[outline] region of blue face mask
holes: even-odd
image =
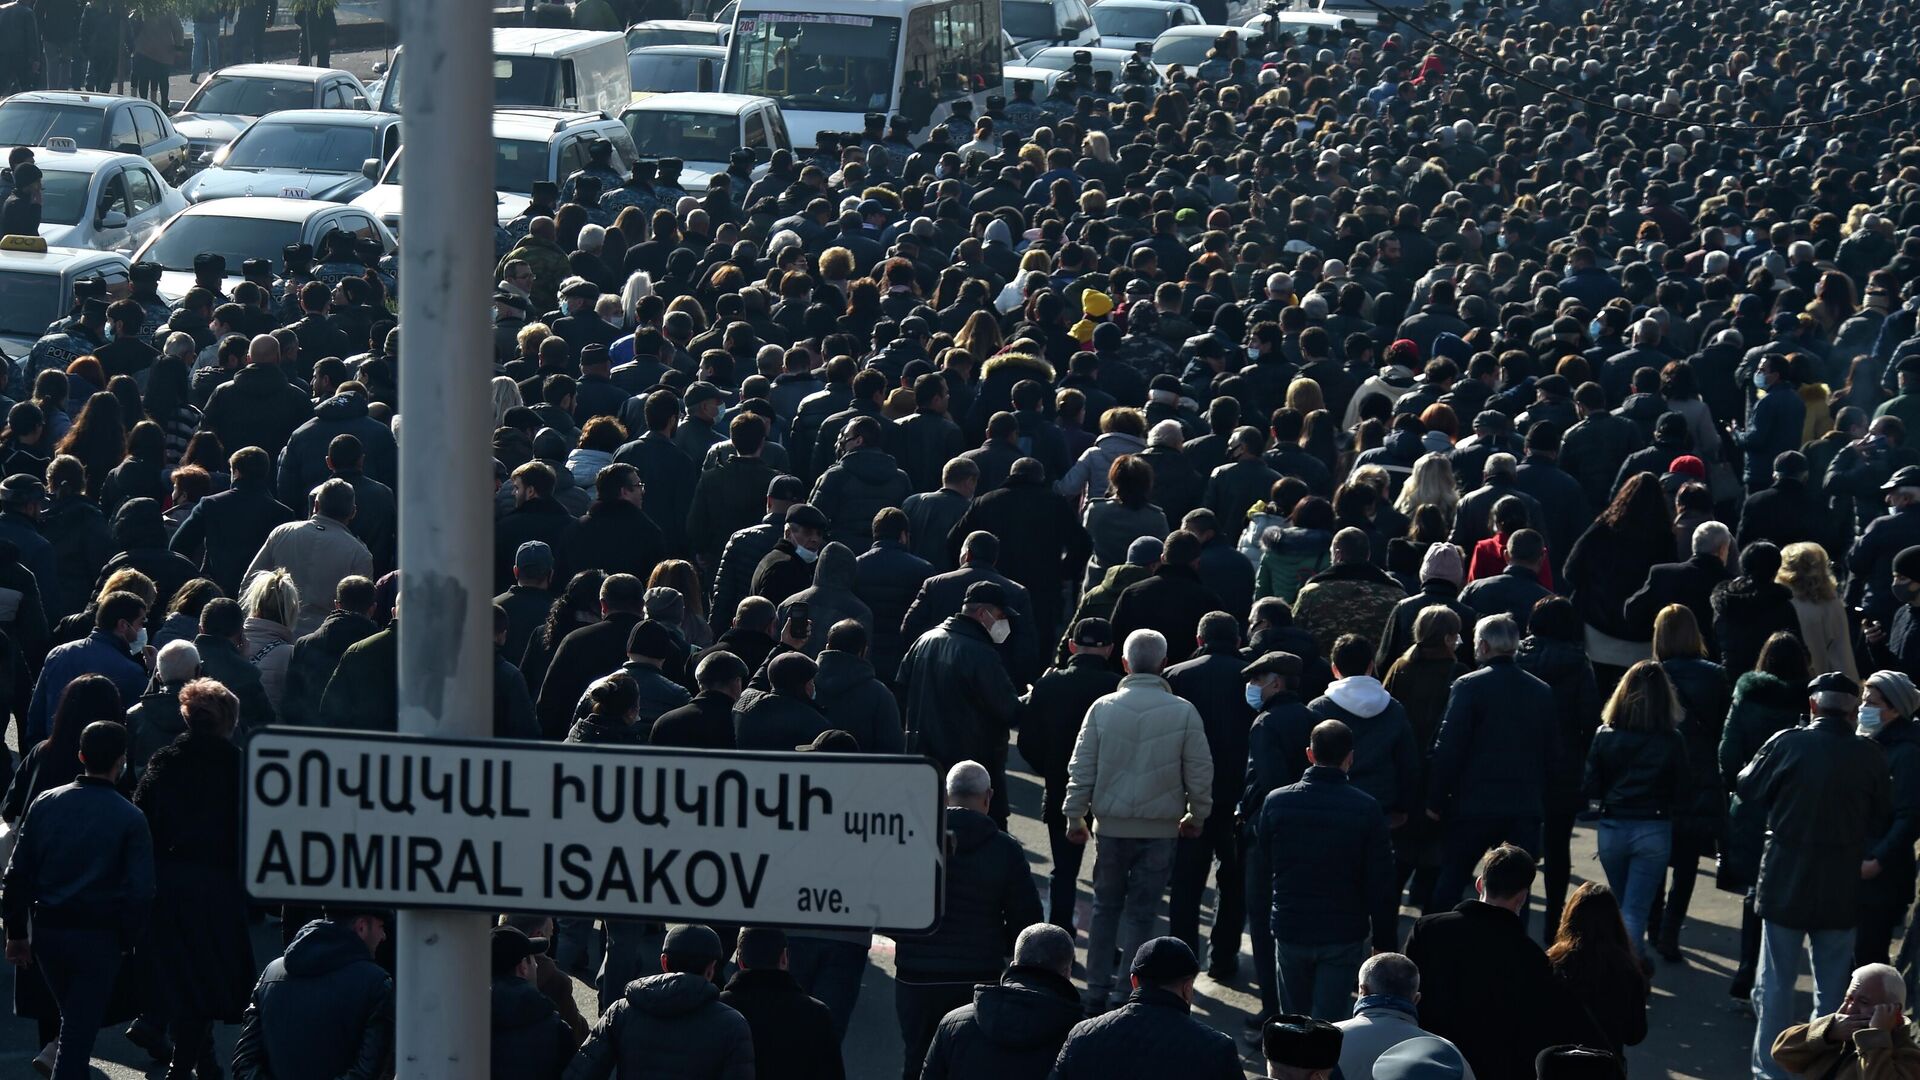
[[[1250,683],[1245,686],[1245,700],[1249,707],[1257,711],[1264,706],[1264,689],[1258,684]]]
[[[1756,388],[1762,390],[1766,389],[1768,385],[1766,372],[1762,370],[1756,370],[1753,377],[1753,381]]]
[[[1503,233],[1498,236],[1498,248],[1501,250],[1506,250],[1510,247],[1510,242],[1508,234]]]
[[[1881,710],[1877,707],[1869,705],[1861,705],[1858,711],[1857,718],[1858,729],[1861,735],[1872,736],[1878,733],[1884,725],[1885,721]]]
[[[1596,319],[1590,322],[1588,329],[1590,337],[1596,340],[1602,336],[1604,327],[1600,320]]]

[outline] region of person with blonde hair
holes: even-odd
[[[1653,660],[1666,675],[1680,709],[1678,721],[1686,750],[1689,792],[1673,815],[1671,858],[1672,885],[1663,902],[1657,885],[1648,924],[1656,951],[1668,962],[1681,962],[1678,934],[1689,909],[1701,857],[1713,849],[1713,839],[1719,834],[1725,801],[1716,764],[1722,731],[1730,705],[1732,684],[1725,668],[1707,658],[1707,647],[1692,609],[1680,604],[1669,604],[1656,615],[1652,640]]]
[[[1792,606],[1797,617],[1799,634],[1809,653],[1809,669],[1816,672],[1839,671],[1851,679],[1859,679],[1844,603],[1840,598],[1828,555],[1821,545],[1811,542],[1798,542],[1787,546],[1781,554],[1781,564],[1776,580],[1792,592]]]
[[[1610,886],[1619,897],[1630,944],[1637,954],[1641,949],[1653,900],[1663,881],[1673,846],[1673,819],[1689,789],[1687,749],[1679,728],[1681,710],[1671,682],[1659,662],[1644,660],[1631,665],[1602,710],[1602,725],[1595,735],[1586,759],[1582,794],[1599,805],[1598,856]]]
[[[1433,505],[1442,513],[1451,527],[1459,501],[1459,494],[1449,455],[1441,452],[1429,452],[1416,460],[1408,479],[1403,485],[1393,505],[1398,512],[1411,518],[1422,505]]]
[[[507,412],[513,408],[523,406],[524,402],[517,383],[513,379],[506,376],[495,376],[491,382],[494,424],[496,428],[504,425]]]
[[[276,713],[280,710],[295,641],[294,627],[299,617],[300,595],[292,574],[284,568],[253,573],[245,582],[239,599],[246,616],[244,628],[248,661],[260,672],[262,685]]]

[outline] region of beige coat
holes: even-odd
[[[1810,670],[1816,673],[1840,671],[1857,682],[1860,677],[1853,653],[1844,605],[1838,598],[1818,602],[1796,599],[1792,603],[1798,617],[1802,638],[1810,653]]]
[[[1920,1045],[1916,1045],[1916,1025],[1911,1019],[1890,1033],[1868,1027],[1855,1033],[1848,1042],[1829,1042],[1825,1037],[1835,1015],[1817,1017],[1809,1024],[1794,1025],[1781,1033],[1772,1044],[1774,1062],[1796,1076],[1829,1080],[1920,1080]]]
[[[1134,674],[1124,677],[1118,690],[1093,702],[1080,729],[1068,768],[1069,780],[1064,799],[1065,820],[1078,821],[1092,810],[1096,831],[1103,836],[1139,838],[1172,838],[1183,824],[1200,825],[1210,814],[1214,766],[1201,719],[1193,704],[1173,694],[1159,675]]]
[[[341,522],[317,514],[305,521],[290,522],[275,527],[249,566],[246,575],[266,570],[287,569],[292,575],[300,597],[299,617],[293,632],[297,638],[316,631],[332,607],[335,590],[342,578],[355,574],[372,577],[373,565],[369,549]]]

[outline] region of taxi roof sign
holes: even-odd
[[[46,141],[45,148],[57,152],[75,152],[79,149],[77,143],[72,137],[51,137]]]
[[[15,235],[0,236],[0,251],[21,252],[44,254],[48,252],[48,245],[45,239],[36,235]]]

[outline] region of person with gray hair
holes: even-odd
[[[199,651],[191,641],[177,639],[160,648],[155,658],[154,679],[145,694],[127,710],[125,723],[128,731],[128,773],[136,781],[154,752],[170,743],[186,729],[178,701],[179,690],[188,682],[198,677],[201,663]]]
[[[1213,807],[1214,764],[1201,717],[1192,704],[1174,694],[1160,673],[1167,654],[1167,640],[1157,631],[1141,629],[1127,636],[1121,649],[1127,674],[1115,692],[1096,701],[1088,710],[1071,756],[1063,808],[1069,841],[1083,845],[1090,838],[1085,819],[1091,810],[1100,839],[1095,851],[1092,918],[1089,933],[1087,1005],[1090,1015],[1105,1011],[1113,984],[1115,948],[1130,957],[1151,935],[1172,870],[1177,838],[1198,838]]]
[[[1439,874],[1428,911],[1450,911],[1471,882],[1474,865],[1488,849],[1506,841],[1531,851],[1539,848],[1544,817],[1544,784],[1554,772],[1560,751],[1555,696],[1547,684],[1514,663],[1520,635],[1511,616],[1497,615],[1482,619],[1475,627],[1475,658],[1481,667],[1453,682],[1431,753],[1425,811],[1430,819],[1441,823],[1442,847]]]
[[[1635,641],[1651,640],[1655,616],[1669,604],[1682,604],[1692,611],[1707,651],[1707,659],[1719,661],[1721,653],[1714,627],[1715,622],[1712,597],[1715,587],[1731,578],[1728,568],[1732,547],[1732,533],[1722,522],[1710,520],[1695,526],[1690,541],[1691,557],[1682,562],[1656,564],[1649,569],[1645,584],[1625,602],[1623,612]]]
[[[1782,1031],[1769,1048],[1772,1062],[1793,1075],[1838,1080],[1920,1075],[1913,1062],[1920,1059],[1920,1027],[1905,1014],[1907,987],[1898,970],[1884,963],[1870,963],[1854,969],[1839,1007]]]
[[[375,576],[371,552],[367,545],[348,529],[355,512],[355,493],[351,482],[335,477],[324,482],[315,490],[314,511],[310,518],[278,525],[270,532],[244,573],[243,580],[257,573],[279,569],[289,570],[301,601],[293,635],[298,638],[315,632],[329,613],[339,582],[350,575]]]
[[[1844,674],[1828,671],[1808,683],[1808,723],[1775,736],[1738,777],[1738,795],[1743,805],[1765,819],[1766,829],[1753,907],[1762,924],[1760,954],[1751,1000],[1758,1019],[1750,1058],[1753,1077],[1786,1080],[1788,1069],[1773,1058],[1772,1050],[1792,1022],[1794,990],[1803,949],[1811,958],[1816,1018],[1840,1011],[1852,962],[1866,859],[1892,808],[1890,774],[1885,751],[1873,740],[1856,737],[1861,688]]]
[[[975,985],[997,983],[1009,958],[1008,946],[1022,930],[1042,921],[1041,903],[1022,846],[987,814],[994,797],[991,772],[977,760],[961,760],[946,771],[946,825],[949,842],[940,925],[928,935],[896,937],[895,1009],[905,1050],[903,1080],[919,1079],[938,1028],[950,1014],[975,1000]],[[988,1074],[967,1070],[954,1075],[969,1077]]]
[[[996,1080],[1046,1080],[1069,1031],[1082,1017],[1078,995],[1070,979],[1075,945],[1070,932],[1050,923],[1037,923],[1022,930],[1015,941],[1013,961],[994,983],[974,987],[972,1001],[949,1012],[942,1020],[918,1074],[921,1080],[962,1080],[987,1076]]]
[[[1343,1032],[1339,1066],[1341,1075],[1348,1077],[1371,1077],[1375,1062],[1390,1049],[1412,1038],[1440,1039],[1419,1025],[1420,971],[1414,961],[1399,952],[1379,952],[1365,960],[1359,968],[1357,994],[1352,1017],[1334,1024]],[[1472,1080],[1471,1067],[1463,1075],[1463,1080]]]

